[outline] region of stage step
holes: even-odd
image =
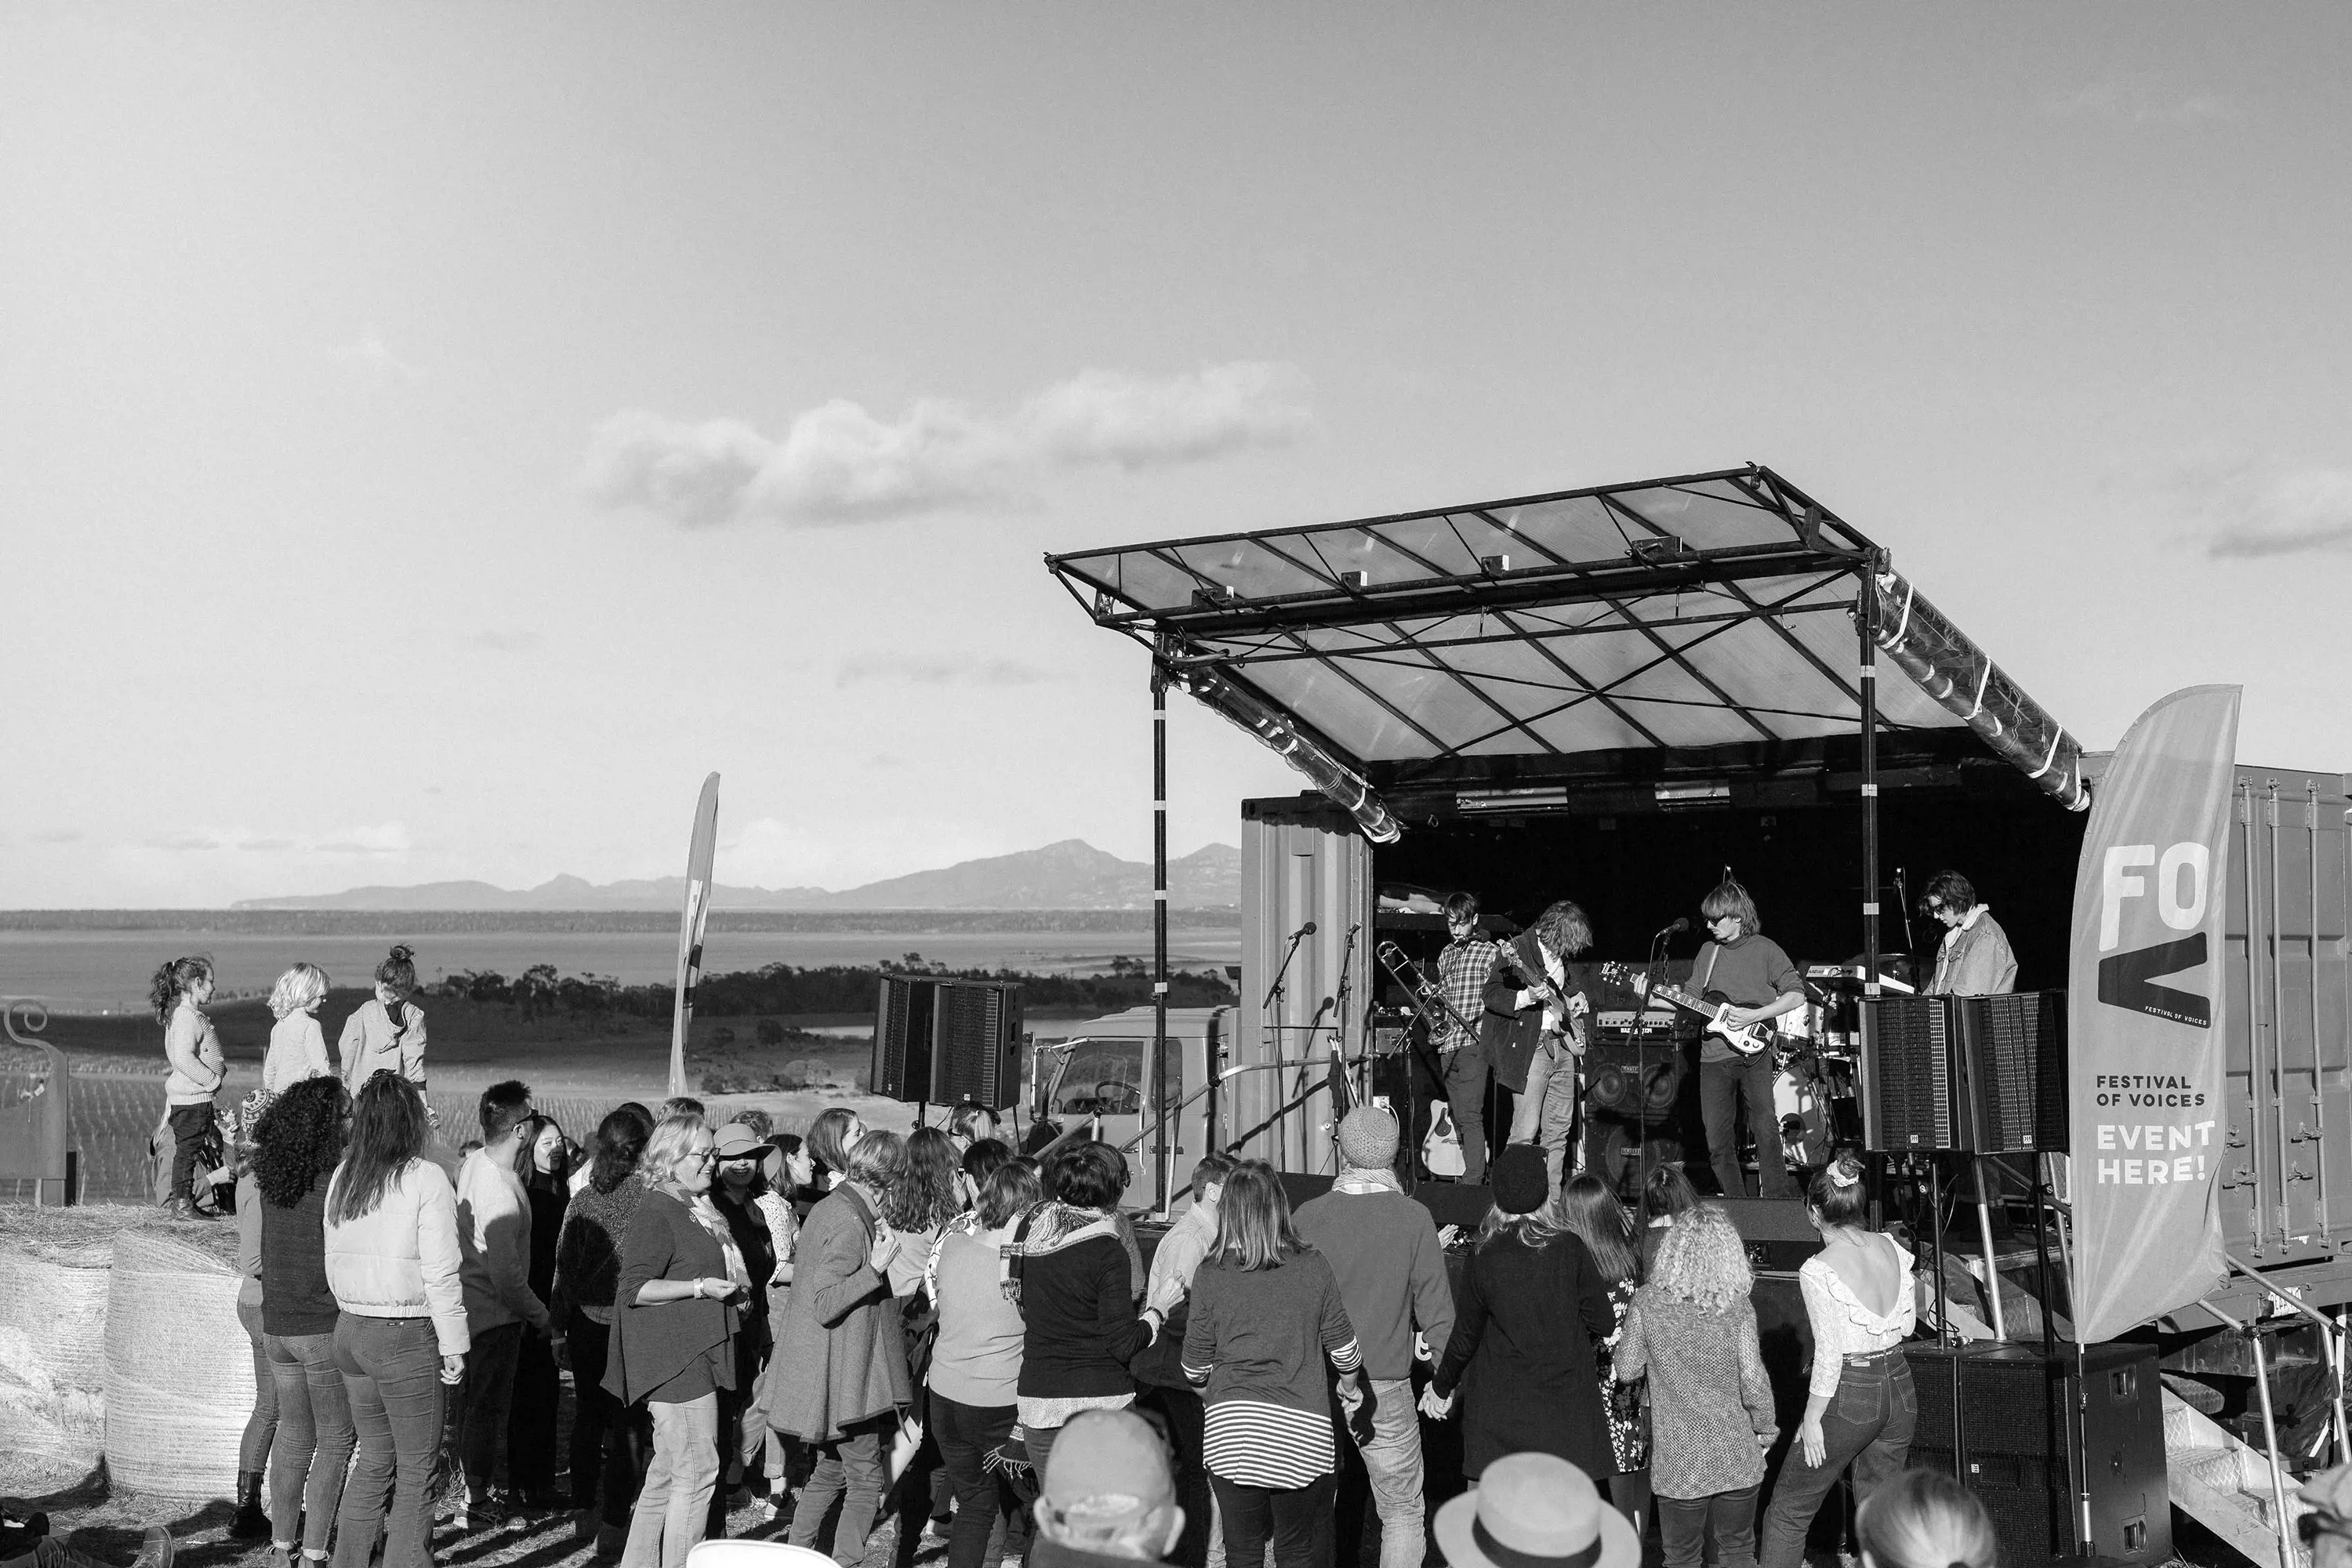
[[[2208,1418],[2167,1386],[2162,1394],[2170,1501],[2259,1568],[2279,1568],[2279,1547],[2273,1521],[2275,1504],[2269,1463],[2265,1456]],[[2288,1490],[2288,1537],[2295,1541],[2295,1521],[2310,1509]],[[2294,1560],[2299,1568],[2309,1568],[2309,1552],[2297,1543]]]

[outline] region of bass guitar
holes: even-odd
[[[1739,1056],[1754,1056],[1775,1047],[1779,1033],[1771,1020],[1736,1026],[1725,1021],[1725,1016],[1737,1004],[1719,992],[1710,990],[1701,994],[1670,983],[1648,984],[1643,972],[1628,964],[1612,962],[1601,965],[1602,979],[1609,984],[1624,986],[1706,1018],[1701,1033],[1716,1036]]]

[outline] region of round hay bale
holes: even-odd
[[[0,1447],[25,1457],[57,1460],[85,1469],[97,1462],[103,1438],[104,1343],[109,1312],[110,1246],[105,1239],[62,1247],[10,1237],[0,1237]]]
[[[236,1313],[239,1280],[215,1252],[154,1231],[128,1230],[115,1237],[105,1340],[105,1454],[112,1481],[130,1491],[178,1499],[226,1497],[234,1493],[240,1436],[256,1396],[249,1343]]]

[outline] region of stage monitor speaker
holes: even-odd
[[[870,1082],[871,1093],[908,1103],[956,1104],[970,1100],[1000,1111],[1011,1108],[1018,1099],[1023,1025],[1022,995],[1018,984],[885,974],[879,984]]]
[[[1588,1109],[1625,1121],[1639,1121],[1647,1126],[1663,1126],[1675,1121],[1685,1070],[1682,1047],[1670,1037],[1663,1037],[1646,1047],[1596,1043],[1588,1048],[1584,1064]]]
[[[1966,1079],[1952,997],[1885,994],[1861,1002],[1864,1145],[1871,1152],[1898,1152],[1967,1150],[1973,1127],[1962,1090]]]
[[[2066,1093],[2065,992],[2048,991],[1955,999],[1975,1119],[1974,1148],[1980,1152],[2032,1152],[2063,1151],[2070,1145]]]
[[[1722,1198],[1708,1199],[1724,1210],[1745,1242],[1751,1268],[1759,1271],[1792,1273],[1822,1247],[1822,1237],[1808,1220],[1804,1201],[1796,1199]]]
[[[2002,1344],[1907,1347],[1917,1398],[1917,1417],[1908,1463],[1954,1475],[1985,1505],[1999,1539],[2001,1568],[2052,1568],[2076,1558],[2074,1511],[2080,1493],[2088,1490],[2092,1555],[2116,1563],[2157,1564],[2170,1559],[2172,1545],[2160,1385],[2152,1346],[2116,1342],[2094,1345],[2082,1352],[2086,1382],[2077,1378],[2076,1347],[2063,1344],[2046,1357],[2038,1346]]]

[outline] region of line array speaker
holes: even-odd
[[[869,1084],[874,1094],[905,1102],[951,1104],[972,1101],[1001,1110],[1011,1108],[1018,1098],[1023,1026],[1022,992],[1016,983],[885,975],[879,984]]]
[[[1985,1506],[1995,1528],[2002,1568],[2036,1568],[2074,1562],[2077,1498],[2088,1491],[2092,1555],[2112,1563],[2155,1564],[2171,1557],[2172,1541],[2158,1368],[2152,1346],[2118,1342],[2086,1347],[2078,1379],[2076,1348],[2067,1344],[2046,1357],[2038,1346],[1980,1344],[1948,1348],[1924,1344],[1906,1349],[1917,1394],[1917,1416],[1908,1463],[1956,1476]]]
[[[1878,1152],[2028,1152],[2065,1150],[2068,1142],[2065,1081],[2064,992],[2050,991],[1980,997],[1886,995],[1862,1004],[1864,1132],[1866,1148]]]

